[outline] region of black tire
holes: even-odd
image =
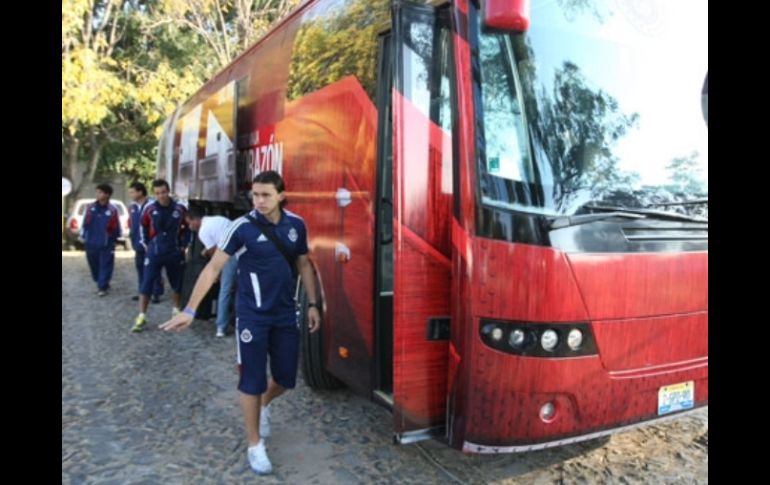
[[[308,302],[304,286],[300,285],[298,299],[299,304],[300,350],[301,370],[304,381],[311,389],[318,390],[331,390],[340,388],[344,385],[336,378],[326,371],[323,360],[323,329],[324,325],[323,321],[319,330],[314,333],[310,333],[307,322]],[[319,306],[322,306],[319,299]]]

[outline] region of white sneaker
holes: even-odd
[[[221,329],[217,329],[215,336],[221,338],[221,337],[225,337],[225,334],[223,330]]]
[[[270,436],[270,410],[269,405],[266,407],[261,407],[260,416],[260,437],[265,438]]]
[[[264,440],[261,438],[257,445],[248,448],[247,453],[250,466],[255,473],[262,475],[272,473],[272,466],[267,455]]]

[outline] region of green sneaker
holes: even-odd
[[[140,332],[146,324],[146,318],[144,315],[140,315],[136,317],[135,324],[130,331],[135,332]]]

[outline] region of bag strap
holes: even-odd
[[[297,277],[297,273],[294,261],[289,255],[288,251],[278,238],[272,228],[260,222],[251,215],[247,215],[246,217],[259,228],[262,233],[273,243],[288,263],[293,277]]]

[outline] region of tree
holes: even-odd
[[[79,198],[83,187],[92,184],[96,175],[117,168],[131,160],[137,165],[134,175],[146,174],[153,160],[145,148],[157,142],[161,120],[174,109],[178,100],[188,97],[200,83],[200,71],[194,62],[186,64],[194,69],[181,69],[163,48],[164,35],[148,36],[148,2],[136,0],[62,0],[62,175],[73,181],[73,189],[67,199],[68,203]],[[130,156],[131,148],[140,148]]]
[[[300,0],[160,0],[154,13],[155,21],[149,28],[153,29],[166,24],[172,24],[198,36],[213,55],[208,64],[207,77],[211,76],[218,70],[223,68],[265,34],[273,23],[287,14],[292,8],[298,4]]]
[[[635,113],[627,114],[622,111],[617,100],[609,94],[600,89],[592,89],[577,65],[565,60],[560,68],[556,69],[550,87],[538,79],[531,46],[526,41],[518,41],[514,47],[522,60],[519,64],[523,80],[525,107],[533,137],[534,151],[543,162],[547,162],[554,179],[552,196],[556,203],[565,210],[588,192],[592,198],[615,197],[619,194],[631,192],[634,185],[638,180],[638,174],[620,170],[614,148],[617,142],[631,129],[637,126],[639,115]]]
[[[617,100],[601,90],[591,89],[577,66],[565,61],[562,68],[557,70],[552,91],[547,95],[541,92],[541,106],[546,129],[542,131],[544,136],[549,139],[551,150],[549,158],[556,173],[560,174],[563,186],[571,187],[592,186],[596,192],[631,180],[620,181],[623,175],[617,169],[617,159],[611,150],[615,144],[637,122],[638,114],[626,115],[620,111]]]
[[[695,151],[688,155],[674,158],[666,167],[671,183],[664,186],[669,190],[675,193],[684,193],[692,196],[705,194],[707,191],[704,182],[701,177],[701,164],[698,163],[699,153]]]
[[[377,74],[377,33],[387,20],[388,0],[359,0],[324,14],[303,24],[296,37],[289,78],[289,91],[286,97],[293,99],[317,90],[351,74],[355,76],[373,100],[376,92]]]
[[[708,189],[702,173],[702,165],[698,160],[700,155],[696,150],[688,155],[673,158],[666,167],[669,174],[669,183],[653,187],[646,187],[634,193],[643,205],[676,213],[708,219]]]

